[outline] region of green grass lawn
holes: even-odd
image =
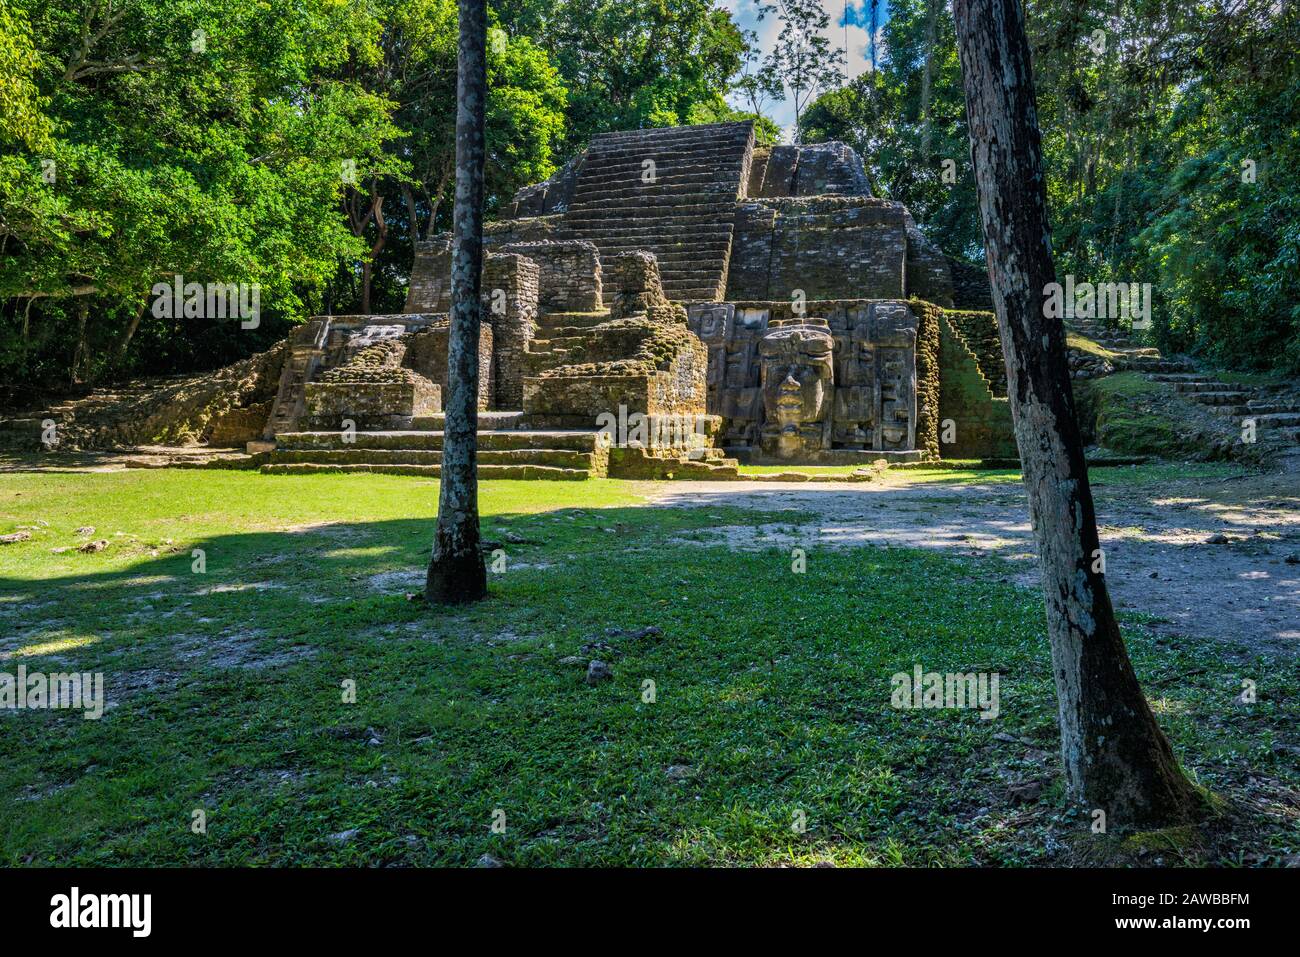
[[[405,596],[420,589],[436,510],[436,483],[381,475],[264,476],[239,472],[166,470],[78,474],[0,474],[0,534],[31,525],[31,540],[0,546],[0,670],[102,671],[112,707],[96,722],[69,711],[0,711],[0,864],[339,864],[470,865],[486,853],[508,864],[703,865],[933,865],[1071,863],[1114,848],[1066,808],[1057,767],[1055,705],[1040,595],[1014,586],[1000,563],[900,549],[810,549],[804,574],[793,573],[791,554],[682,543],[715,525],[800,521],[793,511],[644,507],[632,482],[484,483],[484,538],[502,545],[507,568],[491,576],[491,600],[465,610],[435,610]],[[1273,862],[1297,852],[1297,666],[1192,642],[1158,642],[1133,619],[1126,630],[1138,671],[1188,773],[1235,804],[1230,817],[1141,861]],[[986,722],[974,711],[901,711],[890,707],[890,676],[919,664],[929,671],[996,671],[1000,676],[1000,717]],[[1244,674],[1260,679],[1260,702],[1248,708],[1231,704]],[[611,664],[613,680],[589,688],[583,664],[594,656]],[[1041,781],[1042,796],[1014,801],[1009,786]],[[97,538],[111,543],[95,554],[54,550]],[[205,812],[206,834],[191,832],[194,811]],[[356,703],[344,703],[343,683],[355,681]],[[207,571],[195,573],[193,549],[203,550]]]

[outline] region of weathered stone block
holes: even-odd
[[[611,308],[611,320],[648,312],[666,306],[668,302],[664,295],[657,260],[653,253],[643,250],[637,250],[612,257],[609,266],[613,297]]]
[[[545,240],[533,242],[504,244],[496,248],[502,253],[512,253],[525,256],[537,264],[538,309],[545,311],[592,312],[602,308],[602,269],[597,247],[590,242]]]
[[[522,409],[522,388],[528,345],[535,333],[538,309],[540,269],[536,261],[518,254],[490,254],[485,257],[482,287],[484,316],[491,322],[494,371],[493,394],[495,406],[500,409]]]
[[[409,428],[413,416],[434,414],[441,411],[441,394],[438,386],[419,376],[406,381],[392,382],[314,382],[306,384],[306,410],[302,421],[308,430],[342,430],[349,419],[357,430],[388,430]]]

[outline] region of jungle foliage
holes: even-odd
[[[1196,353],[1222,366],[1300,370],[1300,57],[1300,18],[1295,0],[1103,0],[1083,5],[1062,0],[1026,0],[1057,269],[1082,281],[1151,282],[1154,296],[1154,335],[1161,348]],[[951,10],[940,0],[891,0],[876,69],[820,97],[802,118],[805,140],[845,139],[863,154],[875,192],[906,203],[927,232],[949,250],[983,264]]]

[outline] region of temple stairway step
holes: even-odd
[[[1300,412],[1295,411],[1287,412],[1276,412],[1258,413],[1248,409],[1250,416],[1259,426],[1280,427],[1300,427]]]
[[[588,205],[574,205],[569,208],[572,216],[563,223],[563,231],[617,227],[629,230],[644,229],[684,228],[690,225],[705,225],[716,222],[731,224],[734,220],[735,203],[728,203],[726,208],[713,209],[714,204],[695,202],[673,205],[669,203],[650,206],[643,201],[649,197],[631,196],[598,198]]]
[[[706,172],[715,183],[720,168],[728,164],[729,158],[726,150],[711,150],[706,152],[692,153],[673,152],[667,153],[650,151],[633,153],[626,156],[596,157],[582,171],[582,180],[590,187],[619,182],[639,182],[649,186],[668,177],[697,176]],[[646,161],[654,160],[653,169]]]
[[[608,164],[636,162],[645,158],[664,156],[676,159],[699,157],[715,157],[730,162],[745,145],[744,140],[734,136],[712,136],[700,138],[682,137],[659,137],[652,141],[643,139],[606,140],[602,142],[599,137],[592,140],[584,166],[584,172],[588,165],[598,167]]]
[[[687,242],[714,243],[731,237],[736,229],[731,219],[713,218],[704,218],[697,221],[666,221],[658,225],[631,223],[624,219],[616,219],[606,223],[595,223],[565,230],[561,235],[562,239],[583,240],[595,243],[628,246],[650,244],[671,246]]]
[[[671,132],[667,130],[647,131],[629,131],[601,134],[594,138],[589,145],[589,158],[610,159],[627,156],[643,155],[669,151],[695,154],[712,151],[731,153],[744,145],[744,138],[736,133],[699,132],[697,128],[677,128],[683,132]]]
[[[1256,399],[1250,400],[1247,404],[1250,411],[1257,414],[1290,413],[1300,413],[1300,406],[1292,403]]]
[[[269,464],[301,464],[305,463],[350,465],[441,465],[443,454],[442,450],[420,449],[348,449],[278,449],[270,453]],[[567,449],[520,448],[499,450],[480,450],[476,456],[481,465],[517,465],[525,464],[592,470],[594,452]]]
[[[442,450],[443,435],[441,431],[404,430],[360,432],[353,433],[349,442],[348,433],[316,431],[280,433],[277,437],[277,448],[287,450],[332,449],[359,449]],[[479,450],[492,451],[527,448],[532,449],[555,449],[596,452],[600,441],[600,435],[595,430],[521,430],[511,431],[479,430],[478,435]]]
[[[441,474],[441,465],[329,464],[306,463],[263,464],[258,471],[265,474],[374,473],[439,478]],[[480,480],[559,480],[580,481],[595,477],[588,469],[566,468],[527,464],[515,465],[496,465],[480,464],[477,469],[477,475]]]
[[[261,471],[271,474],[299,474],[334,471],[420,475],[437,478],[442,464],[444,432],[409,430],[358,432],[350,435],[338,432],[302,432],[281,434]],[[609,457],[603,437],[595,430],[507,430],[487,429],[478,431],[478,466],[480,478],[576,480],[607,475]],[[514,412],[479,413],[489,421],[518,424],[524,413]]]
[[[1187,393],[1187,397],[1201,404],[1213,406],[1239,406],[1243,409],[1247,408],[1245,404],[1252,393],[1242,391],[1217,391],[1213,392],[1197,392]]]
[[[585,170],[581,180],[581,189],[575,188],[573,196],[575,201],[588,195],[623,187],[628,187],[649,193],[671,190],[709,193],[717,191],[727,192],[734,189],[729,181],[719,181],[717,168],[711,163],[693,161],[686,163],[662,164],[656,162],[653,171],[648,167],[637,165],[613,169]]]
[[[1208,382],[1212,381],[1211,377],[1204,374],[1191,372],[1178,372],[1174,373],[1162,373],[1149,376],[1153,381],[1169,383],[1190,382]]]
[[[478,426],[479,431],[507,431],[525,428],[525,413],[518,411],[479,410],[477,414]],[[445,413],[436,413],[430,415],[413,417],[412,424],[412,431],[442,431],[445,421]]]
[[[609,311],[595,312],[543,312],[537,319],[540,338],[540,330],[548,330],[552,328],[579,328],[588,329],[610,321]]]
[[[625,207],[642,200],[656,198],[662,200],[661,208],[674,208],[686,206],[717,205],[730,201],[735,203],[736,195],[731,184],[680,177],[662,176],[651,182],[612,180],[606,183],[593,183],[574,193],[569,211],[592,207],[598,203],[611,203]]]

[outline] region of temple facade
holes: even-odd
[[[534,477],[687,474],[732,476],[737,461],[821,463],[1015,455],[999,355],[989,345],[993,321],[982,271],[948,257],[924,238],[903,205],[870,196],[860,157],[842,143],[757,148],[750,122],[604,134],[550,179],[519,191],[504,218],[486,225],[479,401],[485,438],[486,464],[532,468]],[[317,318],[293,339],[263,439],[275,445],[271,465],[402,463],[402,450],[438,453],[450,296],[451,237],[444,234],[419,246],[403,315]],[[649,425],[633,439],[609,434],[600,423],[632,416]],[[347,428],[362,434],[346,449],[329,437]]]

